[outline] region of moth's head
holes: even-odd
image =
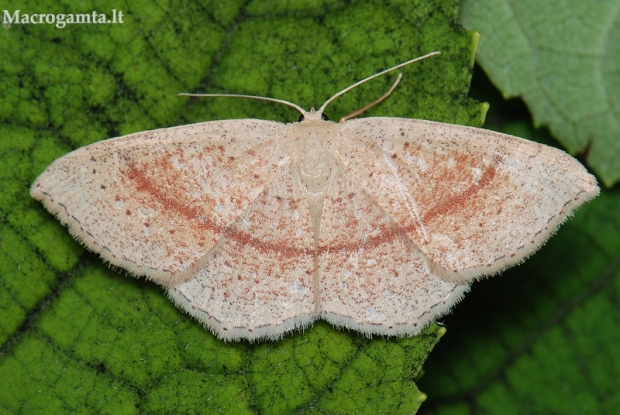
[[[313,106],[310,111],[303,111],[297,121],[297,122],[310,121],[321,120],[325,121],[329,121],[329,117],[326,115],[321,111],[316,111]]]

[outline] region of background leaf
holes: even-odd
[[[586,150],[588,163],[596,171],[605,185],[610,186],[620,180],[620,2],[613,0],[595,0],[573,1],[550,0],[543,3],[532,0],[519,1],[495,0],[463,0],[460,20],[466,28],[482,33],[477,60],[505,97],[521,96],[532,113],[536,126],[548,126],[554,136],[574,155]]]
[[[0,30],[0,173],[0,216],[3,222],[0,237],[0,411],[7,413],[237,413],[413,413],[425,397],[414,385],[422,364],[444,330],[434,325],[413,339],[369,340],[322,323],[277,342],[224,344],[174,307],[156,285],[108,269],[96,255],[86,252],[52,216],[27,195],[31,183],[51,161],[73,149],[98,140],[142,130],[207,120],[250,117],[293,122],[299,116],[286,107],[246,100],[191,100],[175,96],[179,92],[220,91],[263,95],[290,100],[306,108],[319,105],[336,91],[381,69],[434,50],[442,50],[442,56],[405,69],[402,84],[390,99],[367,114],[407,116],[480,126],[486,107],[466,97],[476,38],[455,25],[457,6],[453,1],[359,2],[321,1],[295,2],[144,2],[16,2],[10,7],[23,13],[110,13],[114,9],[124,12],[124,24],[67,26],[6,24]],[[367,85],[336,101],[328,110],[334,120],[383,95],[393,80],[393,75]]]

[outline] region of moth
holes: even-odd
[[[293,329],[306,327],[319,319],[369,335],[413,336],[459,301],[475,279],[496,274],[520,262],[537,250],[577,207],[599,194],[596,179],[576,160],[563,151],[516,137],[482,129],[414,119],[383,117],[350,119],[389,95],[399,81],[382,98],[336,123],[325,119],[324,109],[336,98],[364,82],[437,53],[433,53],[396,66],[365,79],[334,95],[317,110],[307,111],[290,102],[268,98],[259,98],[286,104],[301,112],[300,121],[288,124],[254,119],[214,121],[142,132],[106,140],[75,150],[52,163],[34,182],[30,194],[67,226],[73,236],[109,263],[162,285],[175,303],[223,340],[277,339]]]

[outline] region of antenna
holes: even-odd
[[[389,90],[379,98],[371,103],[367,105],[362,108],[355,111],[346,116],[341,118],[339,122],[343,122],[347,120],[358,116],[367,110],[378,104],[388,97],[392,93],[399,83],[402,78],[402,73],[399,74],[396,80]]]
[[[321,106],[317,112],[321,115],[329,104],[337,98],[343,95],[349,91],[371,80],[390,72],[427,58],[441,54],[438,50],[400,64],[368,77],[340,91],[330,98]],[[291,102],[279,99],[266,97],[238,94],[213,94],[209,93],[205,94],[183,93],[179,93],[178,96],[201,97],[218,97],[241,98],[253,99],[278,103],[286,105],[295,109],[303,115],[307,115],[309,113],[299,106]],[[390,89],[382,96],[378,99],[360,109],[359,109],[340,119],[341,122],[357,116],[386,99],[394,90],[402,78],[402,74],[400,74]]]
[[[339,92],[327,100],[320,108],[318,112],[322,113],[327,106],[334,100],[338,97],[343,95],[349,91],[373,79],[395,70],[411,64],[418,61],[425,59],[429,57],[441,54],[439,51],[435,51],[417,58],[413,59],[390,68],[376,74],[368,77],[348,87]]]
[[[274,98],[257,96],[250,95],[236,94],[209,94],[211,93],[203,94],[183,93],[179,93],[178,96],[203,97],[220,97],[241,98],[245,98],[266,101],[274,102],[283,104],[291,107],[299,111],[302,115],[308,113],[304,109],[297,105],[293,103],[283,100]]]

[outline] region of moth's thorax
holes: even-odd
[[[294,170],[298,176],[298,182],[309,197],[323,195],[333,174],[335,166],[335,153],[333,143],[339,139],[340,125],[330,121],[325,121],[319,118],[290,124],[295,127],[290,129],[290,134],[294,148],[292,152],[293,156]]]

